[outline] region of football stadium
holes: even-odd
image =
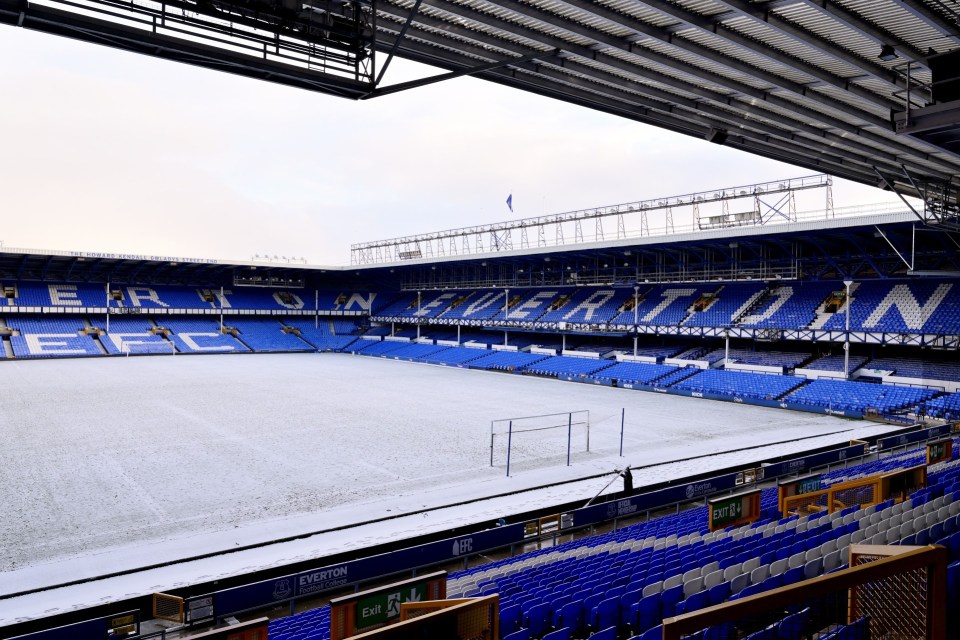
[[[470,76],[799,167],[799,177],[717,186],[706,175],[699,190],[601,206],[355,243],[344,266],[258,256],[246,260],[0,246],[0,366],[3,448],[0,452],[0,637],[22,640],[210,639],[251,640],[431,639],[444,640],[903,639],[960,637],[960,356],[960,4],[953,0],[566,0],[65,1],[0,0],[2,33],[18,27],[342,98],[365,100]],[[837,178],[897,196],[881,204],[834,205]],[[437,76],[390,85],[380,82],[394,56],[440,68]]]

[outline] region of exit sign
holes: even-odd
[[[730,526],[753,522],[759,519],[760,509],[760,489],[712,499],[708,502],[709,510],[709,527],[712,531]]]
[[[358,601],[356,607],[356,628],[361,629],[394,621],[400,618],[400,604],[407,602],[420,602],[426,600],[426,587],[423,583],[410,587],[406,587],[401,590],[378,593]]]

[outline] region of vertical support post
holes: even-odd
[[[220,309],[220,333],[223,334],[224,325],[223,312],[224,314],[223,307],[224,307],[223,303],[224,289],[222,285],[221,286],[220,297],[219,301]]]
[[[511,449],[512,447],[512,420],[510,420],[508,428],[508,444],[507,459],[506,474],[508,478],[510,474]]]
[[[566,334],[563,334],[562,337],[562,351],[566,351]]]
[[[845,290],[845,330],[844,353],[844,379],[849,379],[849,367],[850,335],[850,288],[852,281],[844,280]]]
[[[457,326],[457,342],[459,346],[461,343],[461,326],[459,323]]]
[[[420,313],[421,315],[421,293],[419,290],[417,293],[417,331],[416,336],[418,340],[421,336],[420,335],[421,329],[420,324],[422,319]]]
[[[726,366],[729,362],[729,331],[724,331],[725,339],[725,354],[724,367],[726,370]]]
[[[633,355],[635,359],[637,356],[637,345],[638,339],[636,335],[635,335],[633,339]]]
[[[494,465],[494,447],[495,437],[493,423],[491,423],[490,454],[490,466],[493,467]]]
[[[110,332],[110,285],[109,280],[106,285],[106,332]]]
[[[639,285],[635,284],[634,287],[634,330],[637,331],[638,321],[638,299]]]
[[[505,329],[504,334],[504,346],[508,346],[508,333]]]
[[[620,451],[619,453],[620,457],[623,457],[624,428],[625,420],[625,408],[626,407],[622,408],[621,421],[620,444]]]
[[[571,462],[571,453],[572,431],[572,412],[568,414],[568,436],[567,459],[567,466],[570,466]]]
[[[319,317],[319,295],[318,290],[315,290],[315,329],[318,329]]]

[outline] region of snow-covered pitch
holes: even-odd
[[[0,527],[0,595],[284,537],[409,513],[418,515],[359,528],[352,535],[319,535],[278,550],[256,550],[187,574],[168,573],[142,588],[169,586],[335,552],[499,516],[595,495],[610,479],[595,477],[632,464],[636,486],[851,439],[879,431],[874,425],[823,416],[530,377],[337,354],[276,354],[75,359],[0,363],[3,446],[0,450],[0,499],[5,516]],[[566,467],[566,433],[562,434],[562,453],[518,463],[507,478],[503,466],[489,467],[490,420],[576,410],[591,411],[590,452],[574,452],[574,464]],[[1,601],[0,624],[22,617]],[[491,501],[483,499],[532,487],[548,488]],[[623,458],[619,456],[621,409],[626,414]],[[556,482],[589,478],[551,488]]]

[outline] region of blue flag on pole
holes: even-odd
[[[513,212],[512,203],[512,194],[510,194],[506,200],[506,204],[507,204],[511,212]]]

